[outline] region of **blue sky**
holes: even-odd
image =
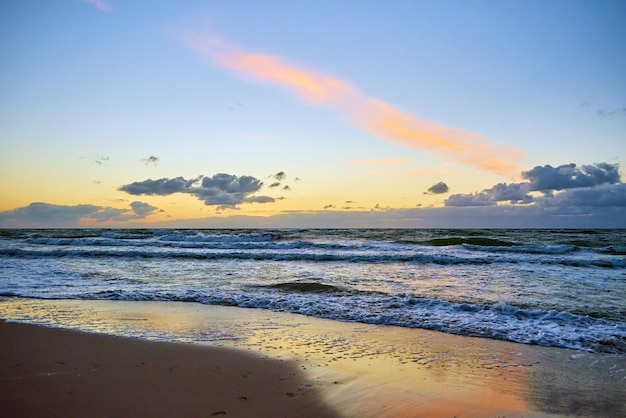
[[[626,160],[626,28],[626,3],[619,1],[443,1],[346,2],[228,1],[138,2],[61,0],[3,0],[0,9],[0,227],[31,226],[364,226],[430,227],[435,226],[613,226],[626,227],[626,190],[620,174]],[[304,88],[326,88],[328,84],[344,86],[327,99],[313,101]],[[547,175],[556,178],[550,189],[531,188]],[[310,86],[294,85],[288,74],[296,74]],[[263,61],[274,66],[264,70],[257,63]],[[525,175],[536,167],[552,167]],[[430,188],[442,182],[447,188]]]

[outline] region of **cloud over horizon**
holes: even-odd
[[[562,190],[570,188],[585,187],[591,187],[603,184],[614,184],[620,181],[619,167],[615,164],[603,163],[599,163],[591,165],[584,165],[579,168],[573,163],[554,168],[550,165],[538,166],[528,171],[522,172],[522,177],[530,181],[530,190],[536,191],[551,190]]]
[[[260,190],[264,183],[252,176],[239,176],[219,172],[211,177],[207,177],[202,175],[192,179],[186,179],[182,177],[171,178],[163,178],[155,180],[150,179],[121,186],[119,190],[134,195],[155,195],[164,196],[176,193],[186,193],[196,197],[208,206],[218,206],[222,208],[234,208],[241,203],[266,203],[275,202],[274,198],[267,196],[252,196],[252,194]]]
[[[229,44],[214,36],[192,34],[185,37],[186,43],[197,52],[214,64],[251,78],[287,88],[307,103],[331,108],[343,113],[348,121],[380,138],[412,149],[439,153],[458,162],[470,165],[481,170],[512,178],[517,176],[521,170],[519,163],[523,157],[523,151],[494,143],[478,135],[417,118],[399,109],[391,104],[365,95],[346,81],[317,72],[286,63],[282,57],[260,54],[251,54]]]
[[[40,226],[69,227],[76,227],[82,221],[91,220],[96,222],[119,221],[126,221],[142,219],[153,213],[163,211],[158,208],[143,202],[135,201],[130,204],[130,209],[121,209],[87,204],[71,205],[59,205],[42,202],[34,202],[27,206],[0,213],[0,223],[8,227],[36,227]]]
[[[564,206],[568,205],[583,206],[626,206],[626,195],[624,195],[624,183],[620,183],[621,179],[618,164],[600,163],[578,167],[575,163],[559,166],[555,168],[550,165],[537,166],[530,170],[522,172],[522,177],[530,181],[510,184],[500,183],[480,192],[468,194],[454,194],[444,201],[445,206],[456,207],[481,206],[493,206],[501,202],[507,202],[513,205],[524,205],[533,204],[551,206]],[[534,196],[529,193],[534,192],[541,192],[544,196]]]
[[[36,201],[27,206],[0,213],[0,227],[11,228],[62,227],[77,227],[110,222],[123,226],[184,227],[349,227],[436,227],[441,228],[464,227],[486,228],[513,227],[537,228],[544,227],[581,227],[626,228],[626,183],[622,183],[617,164],[600,163],[578,166],[572,163],[554,167],[549,165],[538,166],[523,173],[528,181],[517,183],[498,183],[479,192],[466,194],[453,194],[444,201],[444,207],[395,208],[378,204],[373,208],[327,205],[317,210],[291,210],[269,216],[237,215],[222,217],[134,223],[162,210],[148,203],[133,201],[124,209],[87,204],[71,205],[58,205]],[[210,177],[200,176],[190,179],[181,177],[142,181],[128,184],[119,189],[135,195],[167,196],[176,193],[191,194],[206,204],[233,209],[240,203],[270,203],[279,198],[254,194],[263,187],[262,181],[250,176],[237,176],[220,173]],[[444,191],[447,185],[441,181],[430,187],[431,193]],[[287,178],[282,171],[268,178]],[[349,205],[356,202],[344,201]]]

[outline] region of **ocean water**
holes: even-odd
[[[2,304],[22,299],[58,299],[190,302],[271,310],[344,321],[435,330],[453,334],[607,353],[626,354],[626,230],[464,230],[432,229],[282,230],[68,229],[64,230],[0,230],[0,318],[29,321],[24,317],[12,317]]]

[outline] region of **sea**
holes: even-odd
[[[16,310],[14,306],[39,301],[79,300],[96,301],[151,301],[228,306],[282,312],[340,321],[433,330],[451,334],[603,353],[626,355],[626,230],[500,229],[162,229],[0,229],[0,319],[63,326],[62,319]]]

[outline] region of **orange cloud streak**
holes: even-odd
[[[351,88],[343,81],[309,71],[291,67],[284,65],[278,57],[259,55],[249,55],[236,52],[229,55],[220,55],[216,57],[216,62],[227,68],[255,76],[256,78],[291,88],[306,100],[316,104],[332,103],[340,100],[351,92]]]
[[[196,36],[188,39],[191,46],[214,63],[255,79],[288,88],[309,103],[328,106],[344,112],[352,123],[379,137],[412,149],[434,151],[482,170],[510,177],[518,177],[522,171],[517,162],[523,158],[523,153],[519,150],[493,145],[486,139],[474,134],[450,128],[427,121],[418,119],[385,102],[367,97],[345,81],[312,71],[284,63],[280,57],[257,54],[250,54],[233,47],[214,37],[209,36],[201,37]]]
[[[219,39],[210,36],[190,38],[189,41],[194,48],[213,62],[221,66],[261,81],[287,87],[308,102],[321,105],[325,104],[336,105],[352,95],[356,92],[347,82],[309,70],[294,67],[283,63],[280,57],[256,54],[250,54],[226,44]]]
[[[466,144],[469,134],[457,132],[426,121],[418,120],[389,104],[376,100],[369,99],[358,105],[354,113],[355,123],[376,134],[386,137],[411,148],[423,148],[437,150],[444,152],[465,152],[468,148]]]

